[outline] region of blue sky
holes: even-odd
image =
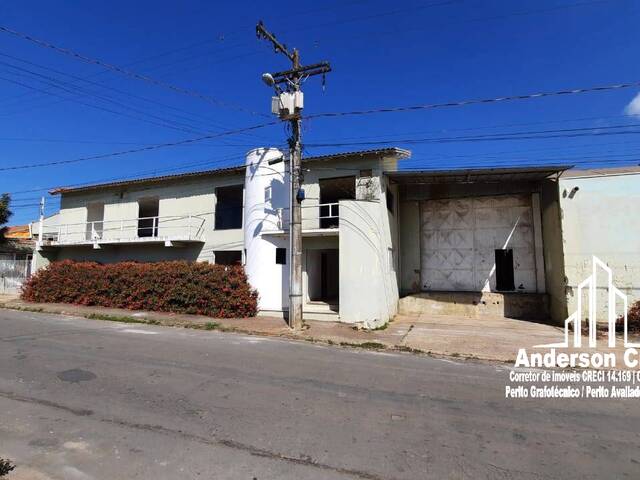
[[[26,1],[1,4],[1,25],[160,80],[205,94],[232,107],[223,107],[90,65],[0,32],[0,166],[10,166],[72,159],[185,139],[207,133],[264,123],[270,107],[270,90],[260,82],[261,72],[287,69],[287,61],[254,36],[255,23],[259,18],[288,45],[300,48],[303,64],[329,59],[333,67],[323,91],[318,77],[305,83],[305,114],[440,102],[639,81],[640,3],[634,0],[559,0],[537,1],[477,0],[416,0],[393,2],[352,0],[317,2],[176,2],[115,0],[108,2],[66,2]],[[608,92],[458,108],[311,120],[304,124],[305,155],[369,148],[365,145],[313,147],[313,143],[345,143],[387,140],[414,153],[404,168],[455,168],[459,167],[552,164],[576,164],[582,168],[640,163],[633,125],[640,124],[640,100],[634,109],[625,110],[640,89],[624,89]],[[0,190],[14,193],[14,225],[37,217],[36,199],[50,187],[121,178],[242,164],[244,153],[252,147],[283,144],[287,136],[281,124],[252,132],[191,145],[65,165],[0,172]],[[512,140],[487,139],[486,135],[544,131],[543,138]],[[57,199],[47,195],[48,213],[57,210]],[[464,142],[451,137],[486,137]],[[408,145],[402,141],[421,139],[421,143]]]

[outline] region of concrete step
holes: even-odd
[[[320,301],[312,301],[314,302],[309,302],[303,305],[303,319],[314,320],[339,321],[339,305]]]
[[[407,315],[423,314],[432,315],[448,315],[473,318],[481,318],[485,316],[538,320],[548,318],[548,299],[546,294],[528,293],[465,292],[422,292],[405,296],[399,300],[399,313]]]

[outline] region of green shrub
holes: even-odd
[[[92,262],[77,262],[67,260],[59,262],[54,262],[31,277],[23,286],[22,297],[25,301],[63,303],[143,310],[208,315],[214,317],[253,317],[257,311],[257,292],[250,287],[242,266],[211,265],[207,263],[179,261],[149,263],[123,262],[104,265]]]

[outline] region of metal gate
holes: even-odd
[[[20,293],[21,286],[31,273],[31,255],[9,254],[0,254],[0,293],[9,294],[15,294]]]
[[[423,290],[438,291],[495,291],[495,263],[496,249],[511,249],[513,253],[513,263],[516,290],[527,292],[536,292],[536,274],[532,208],[530,195],[503,195],[454,199],[423,201],[421,207],[421,281]]]

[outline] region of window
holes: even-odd
[[[241,265],[242,261],[242,255],[241,251],[214,251],[215,264],[222,265]]]
[[[319,198],[320,202],[319,211],[319,228],[337,228],[339,225],[339,207],[338,202],[341,200],[351,200],[356,198],[355,186],[356,176],[349,176],[347,177],[341,177],[325,179],[319,179],[319,185],[320,193]]]
[[[242,228],[243,198],[243,185],[236,185],[232,186],[216,188],[215,226],[216,230],[238,229]]]
[[[387,186],[386,193],[386,200],[387,208],[391,214],[394,214],[394,201],[395,201],[393,193],[391,191],[389,186]]]
[[[277,265],[278,264],[285,265],[286,263],[286,248],[276,248],[276,256],[275,260]]]
[[[513,255],[513,249],[495,249],[496,281],[496,290],[501,291],[511,291],[515,289],[514,278]]]

